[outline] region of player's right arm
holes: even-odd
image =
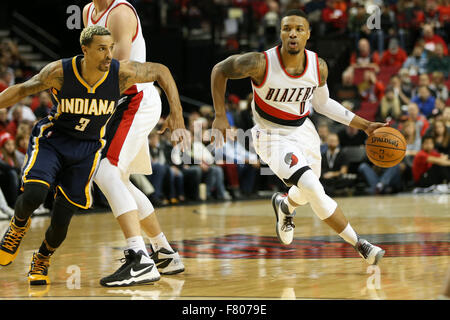
[[[7,89],[0,93],[0,108],[4,108],[12,106],[24,98],[39,92],[53,87],[60,91],[63,84],[63,69],[61,60],[46,65],[39,73],[27,81],[7,88]]]
[[[231,56],[215,65],[212,70],[211,77],[211,90],[215,112],[215,119],[212,126],[213,128],[221,131],[224,137],[229,125],[226,115],[225,100],[226,85],[228,79],[240,79],[250,77],[256,84],[260,84],[264,79],[266,64],[266,60],[263,53],[257,52],[253,52]]]

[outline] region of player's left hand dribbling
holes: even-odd
[[[370,122],[370,123],[367,128],[367,129],[364,130],[369,137],[377,128],[384,127],[388,126],[388,123],[374,122]]]

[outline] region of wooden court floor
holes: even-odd
[[[341,205],[354,228],[360,235],[386,249],[386,255],[377,267],[369,266],[326,225],[313,214],[309,206],[297,211],[294,243],[289,246],[278,244],[275,231],[275,218],[269,200],[248,201],[160,208],[157,213],[165,234],[182,256],[187,271],[178,275],[164,276],[155,284],[121,288],[105,288],[99,285],[99,279],[115,271],[121,264],[119,260],[123,255],[124,240],[119,228],[111,213],[81,214],[73,218],[66,241],[52,257],[50,271],[51,286],[29,288],[26,277],[32,252],[38,249],[49,222],[49,217],[34,217],[30,230],[24,239],[17,259],[9,266],[0,268],[0,299],[228,299],[434,299],[439,295],[446,272],[450,264],[450,195],[400,195],[398,196],[338,198],[337,202]],[[0,221],[2,235],[9,221]]]

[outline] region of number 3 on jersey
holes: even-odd
[[[90,119],[82,118],[80,118],[79,125],[75,126],[75,129],[79,131],[84,131],[89,123],[90,121]]]

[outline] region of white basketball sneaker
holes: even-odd
[[[293,242],[293,238],[294,230],[295,226],[292,220],[295,215],[295,211],[291,214],[285,210],[284,211],[282,205],[283,201],[286,197],[281,193],[277,192],[272,197],[272,204],[275,214],[277,220],[276,225],[276,231],[279,241],[283,244],[288,245]]]
[[[156,251],[151,254],[151,258],[154,260],[157,267],[160,273],[164,275],[170,275],[177,274],[183,272],[185,268],[177,251],[170,251],[164,248],[160,248],[160,249]]]
[[[379,262],[384,255],[386,251],[377,246],[370,244],[367,240],[360,238],[359,238],[357,244],[356,242],[355,248],[356,250],[359,254],[368,264],[375,265]]]

